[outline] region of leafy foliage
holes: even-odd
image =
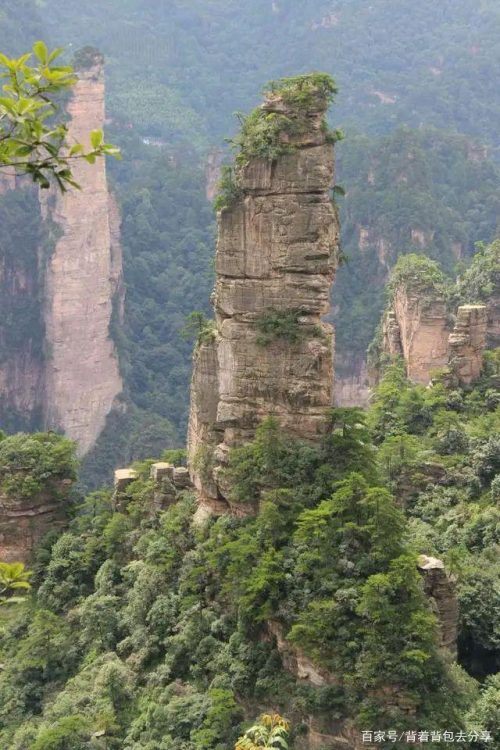
[[[254,750],[257,748],[262,748],[269,750],[276,748],[283,750],[287,750],[289,746],[287,740],[289,733],[289,722],[278,715],[270,715],[264,714],[259,719],[258,723],[248,729],[242,737],[236,743],[235,750]]]
[[[63,52],[61,48],[50,52],[42,40],[33,44],[33,52],[25,54],[18,58],[10,58],[0,53],[0,76],[5,82],[2,87],[3,94],[0,98],[0,165],[12,169],[21,174],[27,174],[42,188],[49,188],[51,178],[63,192],[70,186],[77,187],[71,175],[71,160],[82,158],[93,164],[96,158],[105,154],[119,156],[119,150],[110,144],[104,143],[103,132],[96,130],[90,134],[91,148],[86,150],[81,143],[68,144],[68,130],[64,122],[54,123],[50,119],[58,114],[57,95],[77,83],[71,67],[52,64]],[[35,65],[28,65],[33,57]]]
[[[22,596],[16,596],[16,592],[21,591],[27,592],[31,586],[29,580],[31,576],[31,572],[26,569],[23,563],[10,563],[0,562],[0,605],[10,603],[19,603],[25,600]]]
[[[260,509],[257,517],[220,517],[201,527],[192,525],[194,503],[189,494],[164,511],[158,508],[157,490],[149,478],[149,462],[137,465],[139,477],[128,487],[116,510],[109,491],[91,494],[65,534],[40,551],[35,565],[33,610],[11,621],[0,642],[4,670],[0,674],[0,741],[15,748],[28,736],[31,743],[66,742],[70,726],[80,742],[104,736],[110,747],[143,750],[153,747],[225,750],[235,745],[273,747],[271,726],[261,721],[249,730],[242,722],[242,706],[264,705],[289,716],[293,727],[281,735],[290,746],[310,715],[322,722],[352,718],[358,726],[408,727],[407,705],[412,705],[411,723],[458,729],[471,726],[475,700],[486,718],[492,713],[490,697],[478,697],[473,682],[444,659],[438,647],[438,625],[424,594],[415,553],[443,555],[457,577],[462,610],[459,639],[460,660],[474,675],[483,676],[495,668],[498,650],[495,551],[498,544],[496,509],[492,501],[498,451],[491,426],[498,417],[498,406],[489,400],[493,374],[486,373],[474,389],[449,391],[440,381],[425,390],[411,385],[396,364],[383,379],[366,422],[361,410],[333,409],[328,431],[318,445],[301,442],[282,432],[276,419],[270,418],[259,427],[255,440],[231,453],[225,481],[232,486],[232,503],[251,503]],[[319,669],[334,672],[338,685],[322,690],[299,684],[283,670],[274,639],[263,638],[270,622]],[[465,443],[447,436],[451,428],[465,433]],[[456,421],[443,419],[452,411]]]
[[[72,441],[53,433],[36,433],[28,435],[21,433],[0,440],[0,486],[3,492],[11,496],[28,498],[35,493],[41,491],[43,484],[50,484],[52,480],[68,480],[73,481],[76,477],[77,462],[75,456],[75,447]],[[57,488],[52,485],[52,490],[57,496]]]
[[[261,346],[267,346],[271,343],[276,340],[282,339],[292,344],[298,343],[306,333],[300,324],[301,310],[284,310],[270,309],[263,314],[257,319],[256,324],[258,332],[257,343]]]

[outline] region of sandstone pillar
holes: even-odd
[[[218,513],[227,510],[227,497],[219,479],[229,449],[251,440],[259,423],[268,415],[274,415],[286,431],[305,440],[318,440],[326,426],[326,413],[333,403],[333,328],[321,320],[329,308],[329,296],[337,264],[338,242],[338,221],[329,193],[334,177],[334,154],[323,125],[327,103],[318,99],[304,114],[275,94],[267,98],[261,109],[273,116],[284,116],[294,123],[300,120],[288,152],[274,159],[250,158],[237,172],[239,196],[219,213],[214,302],[216,326],[212,336],[199,345],[194,357],[189,435],[189,462],[192,479],[198,491],[201,503]],[[283,142],[290,137],[282,133]]]

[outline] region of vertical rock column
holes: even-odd
[[[438,292],[430,298],[426,298],[419,288],[413,289],[410,284],[396,291],[393,303],[393,317],[388,316],[389,329],[386,335],[396,341],[395,331],[389,332],[396,321],[399,329],[401,348],[406,364],[408,377],[414,382],[427,385],[431,378],[432,371],[446,366],[448,362],[448,343],[449,331],[448,314],[445,300]]]
[[[59,228],[60,235],[46,265],[45,319],[48,354],[47,359],[44,419],[46,428],[59,429],[78,442],[78,450],[81,456],[90,449],[104,426],[105,419],[122,387],[116,352],[109,331],[112,312],[113,297],[121,285],[121,260],[117,239],[116,208],[109,195],[104,158],[100,158],[94,166],[82,161],[75,162],[73,173],[82,190],[70,189],[64,194],[52,193],[45,201],[45,212]],[[88,133],[94,129],[102,129],[105,117],[104,102],[105,92],[102,57],[97,53],[87,58],[86,67],[78,69],[78,80],[67,108],[70,119],[70,140],[85,142]]]
[[[317,106],[300,115],[302,126],[300,134],[293,138],[290,152],[274,160],[251,158],[238,172],[239,198],[219,213],[214,301],[216,328],[212,338],[204,341],[195,352],[189,435],[189,457],[191,476],[199,494],[200,502],[214,512],[228,510],[227,491],[223,485],[220,469],[226,462],[229,449],[251,440],[259,423],[267,416],[274,415],[286,432],[313,442],[325,431],[327,411],[333,402],[333,328],[321,320],[329,308],[329,296],[337,264],[338,248],[338,220],[328,192],[334,179],[334,153],[322,126],[327,102],[316,102]],[[268,113],[283,114],[293,120],[299,114],[278,96],[268,97],[262,107]],[[292,322],[294,336],[269,334],[271,320]]]
[[[450,367],[460,384],[469,384],[479,377],[482,369],[483,357],[486,345],[488,322],[488,310],[486,305],[463,305],[458,308],[456,321],[453,331],[449,337],[450,361]]]

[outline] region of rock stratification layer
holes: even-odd
[[[116,207],[108,192],[104,158],[92,166],[83,161],[74,162],[73,174],[81,189],[69,189],[65,194],[53,193],[46,202],[46,212],[58,226],[61,234],[47,263],[45,297],[45,325],[49,351],[46,369],[44,427],[60,429],[69,437],[77,441],[79,453],[83,455],[90,449],[104,426],[105,419],[122,387],[116,352],[109,333],[114,295],[119,293],[121,282],[121,260],[117,238]],[[90,130],[103,128],[104,121],[104,83],[102,58],[96,54],[84,69],[80,69],[72,98],[68,105],[70,139],[84,142]]]
[[[224,465],[228,450],[251,439],[259,423],[268,415],[274,415],[286,431],[306,440],[317,440],[326,426],[326,413],[333,401],[333,328],[321,320],[329,308],[329,295],[337,264],[338,221],[329,193],[334,178],[334,153],[322,125],[327,104],[318,99],[315,106],[300,114],[301,122],[300,132],[294,134],[289,151],[275,159],[251,158],[238,171],[239,196],[219,213],[214,301],[216,329],[205,336],[195,352],[189,433],[189,456],[192,479],[199,492],[201,502],[217,513],[227,509],[228,498],[220,468]],[[270,96],[261,108],[270,115],[283,115],[293,121],[299,114],[279,96]],[[286,133],[281,133],[283,141],[291,139]]]
[[[55,498],[56,494],[68,489],[71,484],[68,480],[66,486],[61,482],[58,487],[54,484],[46,490],[41,491],[30,498],[10,496],[0,491],[0,559],[4,562],[29,562],[34,548],[49,532],[63,527],[68,522],[63,502]]]

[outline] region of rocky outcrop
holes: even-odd
[[[438,619],[440,626],[441,645],[450,651],[456,659],[459,609],[454,580],[446,573],[443,562],[435,558],[421,555],[418,561],[418,567],[423,579],[425,592]]]
[[[392,307],[386,316],[383,325],[384,349],[390,355],[401,353],[406,364],[407,374],[412,381],[426,385],[430,382],[432,372],[447,365],[448,361],[448,342],[450,330],[446,301],[442,295],[436,294],[431,297],[424,296],[418,288],[413,289],[409,284],[398,289],[394,295]]]
[[[148,502],[148,508],[143,509],[154,514],[167,508],[177,502],[180,494],[192,488],[188,469],[182,466],[178,467],[166,462],[156,462],[150,466],[150,480],[152,484],[152,502]],[[139,477],[139,473],[131,467],[114,470],[114,482],[113,505],[116,510],[123,510],[129,502],[128,489]]]
[[[422,301],[418,296],[408,296],[405,290],[397,290],[393,305],[385,313],[382,324],[382,352],[390,358],[403,357],[408,377],[414,382],[428,385],[431,380],[433,372],[445,367],[449,369],[451,376],[457,384],[466,385],[479,378],[483,364],[483,355],[487,345],[488,319],[488,308],[484,305],[463,305],[458,308],[453,327],[443,299],[427,300]],[[378,376],[371,374],[371,381],[376,382]]]
[[[239,198],[219,213],[216,264],[217,279],[213,298],[216,326],[213,337],[199,345],[195,354],[188,444],[191,476],[199,494],[200,502],[215,513],[228,509],[227,490],[222,486],[220,469],[224,465],[229,449],[251,439],[259,422],[268,415],[275,415],[287,432],[308,440],[317,440],[326,427],[326,413],[333,401],[333,328],[321,320],[329,307],[329,295],[337,264],[338,222],[329,194],[334,172],[333,147],[327,140],[323,125],[326,102],[318,102],[301,119],[301,133],[292,138],[286,133],[279,134],[284,142],[293,143],[289,152],[274,160],[251,158],[238,174]],[[263,105],[264,111],[294,120],[299,114],[278,96],[270,96]]]
[[[94,166],[82,161],[74,162],[73,174],[81,189],[70,189],[64,194],[56,192],[44,198],[46,215],[59,227],[60,236],[47,262],[45,294],[45,324],[49,355],[46,363],[44,409],[45,428],[59,429],[77,442],[80,456],[91,448],[102,429],[115,397],[123,390],[115,348],[109,332],[114,297],[121,295],[121,253],[119,245],[118,218],[116,206],[108,191],[104,159],[99,159]],[[68,106],[70,139],[84,143],[89,131],[102,128],[104,123],[104,83],[102,58],[97,53],[78,73],[78,79]]]
[[[268,621],[266,626],[268,634],[275,639],[277,649],[280,654],[284,668],[298,679],[316,687],[321,687],[333,684],[338,684],[338,680],[326,670],[315,664],[299,649],[294,646],[285,639],[282,625],[276,621]]]
[[[453,331],[449,338],[449,358],[450,368],[460,383],[469,384],[479,377],[482,369],[484,351],[486,347],[486,342],[488,323],[488,311],[486,305],[463,305],[458,308],[456,320]]]
[[[479,304],[487,305],[487,346],[492,349],[500,346],[500,239],[496,239],[488,246],[481,247],[474,257],[470,266],[459,281],[459,295],[462,303]]]
[[[469,274],[473,279],[472,289],[452,288],[449,282],[434,261],[419,255],[409,255],[401,258],[395,268],[390,283],[391,301],[384,314],[379,332],[369,349],[370,379],[372,384],[377,382],[385,363],[400,356],[404,361],[408,378],[417,383],[428,385],[434,372],[445,368],[454,385],[468,385],[479,377],[483,364],[483,353],[487,346],[491,327],[491,307],[487,304],[466,304],[459,306],[454,315],[450,300],[458,297],[462,299],[471,293],[484,294],[484,290],[479,282],[484,276],[473,266]]]
[[[0,560],[8,562],[29,562],[34,547],[48,532],[62,527],[66,522],[72,486],[76,477],[73,447],[69,441],[57,434],[35,433],[17,435],[3,438],[0,442]]]
[[[67,495],[72,483],[69,479],[48,486],[42,491],[28,498],[0,493],[0,560],[4,562],[29,562],[33,549],[48,532],[64,527],[67,517],[64,504],[61,500],[61,496]]]
[[[206,189],[206,196],[208,201],[212,202],[215,198],[217,194],[219,179],[220,181],[222,167],[224,159],[225,153],[222,149],[214,148],[208,154],[205,167]]]

